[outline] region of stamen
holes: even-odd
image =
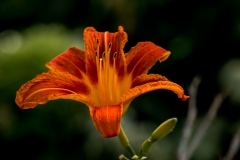
[[[116,52],[112,54],[111,53],[112,42],[108,42],[108,31],[104,33],[103,45],[104,49],[103,52],[101,49],[101,53],[99,52],[100,46],[100,42],[98,38],[96,38],[97,50],[96,52],[95,50],[97,68],[98,72],[99,86],[99,92],[100,102],[102,106],[111,104],[112,105],[116,103],[120,95],[117,94],[121,92],[119,92],[115,90],[119,90],[119,86],[117,86],[118,83],[116,66],[117,52]]]
[[[112,44],[111,41],[108,45],[108,52],[110,52]]]
[[[95,51],[96,61],[97,71],[99,74],[99,50],[100,42],[98,38],[96,38],[97,50]]]
[[[106,86],[105,90],[107,98],[108,102],[112,101],[110,100],[109,89],[110,85],[109,87],[109,75],[108,77],[109,71],[109,52],[107,47],[109,46],[107,45],[108,39],[108,32],[104,32],[104,50],[103,54],[105,58],[104,59],[104,78],[105,88]]]
[[[112,91],[114,94],[115,95],[113,99],[114,103],[118,102],[117,101],[118,94],[117,96],[117,93],[119,92],[114,92],[114,90],[117,90],[119,89],[117,83],[117,78],[116,63],[116,59],[117,53],[116,51],[113,55],[113,69],[112,73],[113,71],[112,75],[111,80],[112,78]],[[114,85],[114,89],[113,88]]]
[[[97,72],[99,75],[99,55],[98,51],[95,51],[95,58],[96,56],[95,60]],[[98,78],[99,80],[99,77]]]
[[[95,51],[96,63],[96,67],[98,76],[98,80],[100,84],[102,83],[101,80],[102,73],[101,72],[102,68],[100,67],[101,65],[99,61],[100,61],[99,58],[99,50],[100,42],[98,38],[96,38],[96,40],[97,50]],[[103,102],[103,101],[101,97],[102,92],[97,93],[99,94],[99,101],[101,105]],[[99,89],[102,90],[102,88]],[[100,86],[102,87],[101,84]]]
[[[104,83],[102,75],[103,68],[102,67],[103,63],[103,59],[101,58],[100,57],[99,71],[98,75],[99,73],[99,79],[100,85],[98,85],[102,88],[99,90],[101,92],[100,95],[101,93],[100,98],[101,96],[100,100],[102,105],[104,105],[105,99],[106,98],[104,90]]]
[[[102,58],[105,58],[105,52],[102,53]]]
[[[117,56],[117,52],[116,51],[113,55],[114,60]]]
[[[96,38],[96,42],[98,46],[100,43],[98,38]]]

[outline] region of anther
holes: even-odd
[[[102,58],[106,57],[105,56],[105,52],[102,53]]]
[[[99,45],[99,39],[97,37],[96,40],[97,45]]]
[[[116,58],[117,54],[117,53],[116,51],[113,55],[113,58]]]
[[[95,51],[95,55],[97,58],[98,54],[98,53],[99,52]]]
[[[111,48],[112,44],[111,41],[108,45],[108,52]]]

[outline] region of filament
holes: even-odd
[[[97,69],[98,79],[99,84],[98,87],[99,100],[101,104],[99,105],[103,106],[110,105],[114,105],[116,104],[119,97],[118,93],[121,93],[118,91],[119,87],[117,84],[117,77],[116,62],[117,52],[113,53],[111,57],[111,54],[112,42],[108,42],[107,36],[107,32],[105,32],[104,35],[104,44],[102,45],[104,48],[103,54],[99,53],[100,43],[99,39],[98,38],[96,39],[97,49],[95,52]]]

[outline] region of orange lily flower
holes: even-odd
[[[95,126],[101,133],[103,137],[107,138],[119,135],[121,117],[126,111],[132,100],[138,96],[153,90],[162,89],[172,90],[181,100],[187,100],[189,96],[184,95],[184,91],[181,86],[168,80],[163,76],[156,74],[147,74],[148,70],[159,60],[161,62],[167,59],[170,54],[170,52],[150,42],[140,42],[127,53],[125,55],[123,50],[124,46],[127,41],[127,35],[124,31],[122,26],[118,26],[118,32],[113,33],[105,32],[98,32],[92,27],[87,27],[84,31],[85,52],[75,47],[71,47],[65,52],[56,57],[45,65],[50,71],[37,75],[34,79],[29,81],[20,88],[16,95],[16,102],[19,107],[23,109],[33,108],[39,104],[43,104],[50,100],[61,99],[72,99],[86,104],[90,110],[90,114]]]

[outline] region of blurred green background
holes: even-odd
[[[202,77],[197,98],[198,114],[196,126],[209,109],[215,95],[224,89],[232,89],[222,104],[218,113],[206,135],[191,159],[196,160],[214,160],[224,156],[227,152],[232,137],[240,123],[239,119],[240,107],[240,57],[239,53],[240,39],[240,1],[236,0],[187,1],[169,0],[90,0],[82,1],[74,0],[68,1],[46,0],[0,0],[0,148],[0,159],[13,159],[16,155],[20,158],[35,160],[70,160],[85,159],[90,160],[105,159],[117,159],[120,154],[130,156],[124,148],[119,145],[118,138],[104,139],[95,128],[90,118],[88,108],[82,104],[74,101],[66,100],[51,101],[44,105],[39,105],[34,109],[20,110],[15,103],[15,95],[20,86],[33,78],[38,74],[48,71],[44,65],[57,55],[65,51],[73,45],[83,49],[83,29],[91,25],[99,31],[105,31],[116,32],[118,26],[122,25],[128,34],[128,42],[124,50],[126,52],[140,41],[150,41],[171,51],[171,55],[168,60],[161,63],[157,63],[149,72],[162,74],[172,81],[179,84],[188,92],[188,87],[195,75]],[[158,90],[141,96],[134,100],[122,120],[122,124],[133,147],[138,151],[142,143],[160,123],[175,116],[179,120],[174,132],[155,144],[147,157],[152,160],[176,160],[176,154],[188,109],[188,102],[183,102],[170,91]],[[240,157],[239,152],[234,159]]]

